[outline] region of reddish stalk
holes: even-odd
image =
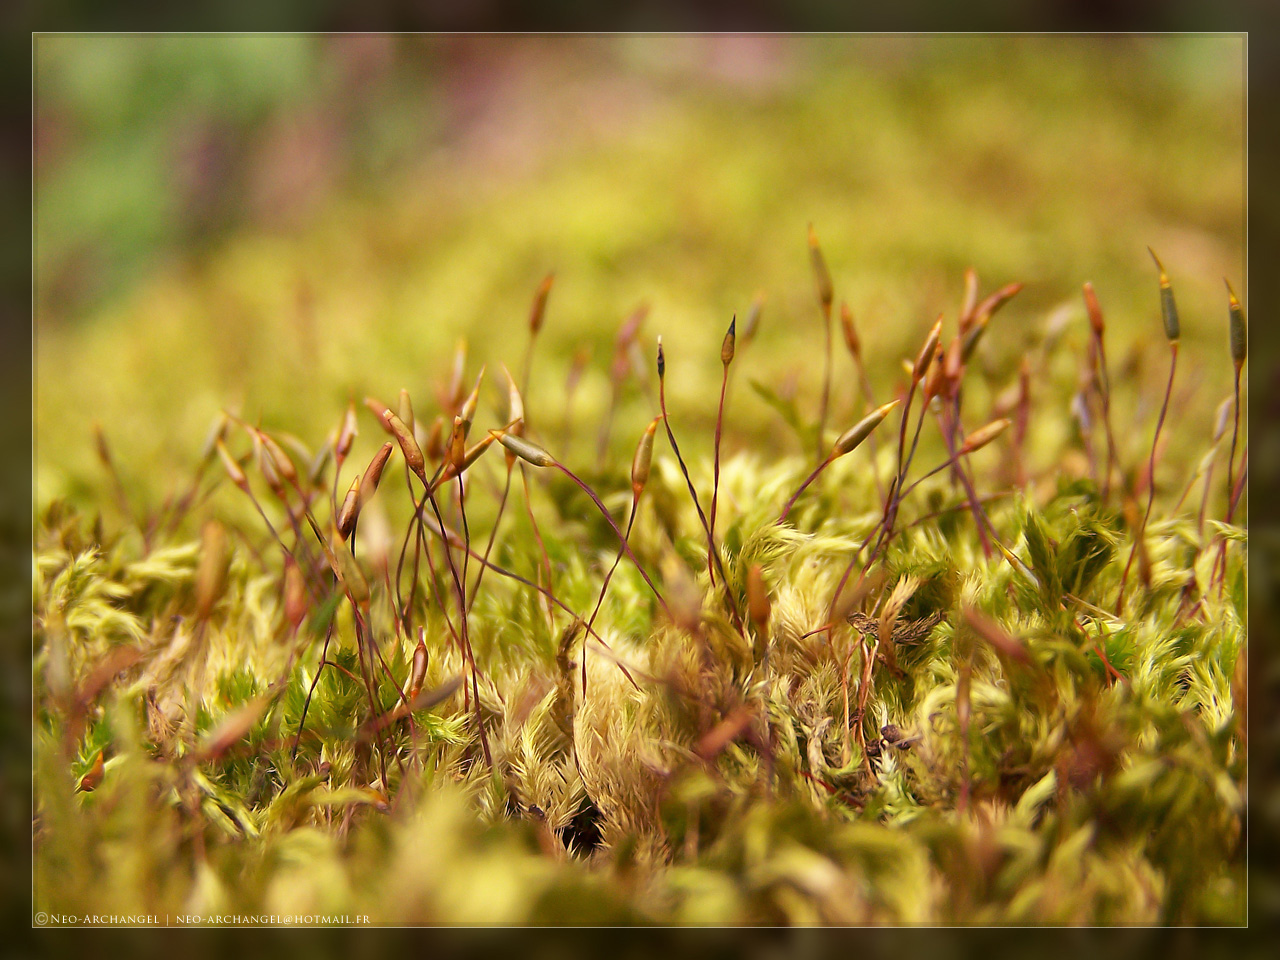
[[[586,622],[588,631],[593,625],[605,598],[610,581],[625,553],[624,549],[620,546],[614,560],[603,581],[596,603],[590,616]],[[629,536],[632,529],[638,506],[638,498],[633,498],[624,535],[624,541],[629,540]],[[585,690],[585,671],[584,673],[584,692]]]
[[[1243,360],[1243,352],[1235,358],[1234,372],[1233,432],[1228,462],[1227,490],[1228,496],[1228,508],[1225,522],[1231,523],[1238,500],[1242,491],[1247,463],[1247,446],[1242,456],[1239,486],[1234,479],[1233,468],[1238,437],[1240,414],[1240,385]],[[1225,585],[1227,543],[1224,536],[1220,541],[1218,556],[1215,561],[1213,574],[1217,574],[1220,568],[1218,579],[1218,594],[1220,599]],[[1233,338],[1233,353],[1235,350],[1235,343]]]
[[[714,436],[713,489],[710,518],[709,533],[710,542],[714,543],[714,539],[718,504],[718,490],[720,471],[720,453],[724,406],[729,374],[729,368],[734,356],[736,336],[736,314],[732,319],[722,345],[721,357],[723,371]],[[709,576],[714,584],[713,564],[709,550],[707,563]]]
[[[1240,412],[1241,374],[1247,355],[1247,327],[1242,306],[1228,282],[1224,278],[1229,296],[1229,325],[1230,343],[1234,372],[1233,432],[1228,463],[1227,494],[1232,501],[1229,505],[1229,516],[1234,504],[1234,462],[1239,430]]]
[[[658,347],[659,401],[661,418],[670,444],[673,450],[707,539],[708,556],[713,559],[723,578],[723,570],[721,566],[709,525],[670,425],[665,400],[665,359],[661,340],[659,336]],[[716,584],[714,568],[711,572],[711,585]]]
[[[1228,505],[1225,522],[1229,524],[1233,521],[1234,515],[1243,491],[1247,477],[1247,468],[1248,448],[1247,443],[1242,452],[1240,473],[1235,482]],[[1219,540],[1219,550],[1211,575],[1210,584],[1217,580],[1219,598],[1221,598],[1225,585],[1227,540],[1223,535]]]
[[[552,569],[548,552],[533,510],[530,486],[524,463],[520,463],[520,468],[526,512],[529,519],[539,548],[542,566],[541,572],[545,574],[548,592],[552,585]],[[549,599],[546,605],[549,629],[554,634],[554,616]]]
[[[631,470],[632,488],[632,500],[623,541],[610,569],[604,579],[594,608],[585,629],[590,633],[606,594],[610,581],[624,554],[624,546],[628,543],[636,515],[639,502],[650,473],[653,444],[657,423],[656,417],[648,426],[643,434],[633,458]],[[587,691],[586,658],[586,644],[584,640],[582,659],[582,682],[584,697]]]
[[[398,600],[400,604],[402,617],[406,617],[413,608],[416,600],[422,550],[425,539],[421,534],[421,527],[423,519],[423,510],[426,504],[426,494],[420,499],[415,499],[411,479],[405,477],[411,498],[414,499],[414,513],[406,530],[397,564],[395,579]],[[401,594],[402,573],[410,539],[414,540],[414,559],[409,598],[407,604]],[[443,463],[433,476],[429,486],[433,486],[442,474]],[[428,564],[432,564],[428,548]],[[403,626],[408,630],[408,623],[406,619]]]
[[[477,670],[468,630],[468,619],[466,615],[465,594],[457,567],[454,561],[450,543],[446,538],[444,546],[446,558],[457,594],[461,621],[461,646],[464,659],[470,667],[475,718],[483,752],[486,762],[492,770],[493,763],[478,695]],[[427,498],[435,512],[437,521],[443,530],[444,522],[434,495],[428,491]],[[463,544],[464,556],[471,555],[469,537],[464,535]],[[463,518],[465,527],[465,512]]]
[[[530,442],[502,431],[493,430],[489,432],[506,447],[526,462],[538,467],[551,467],[557,469],[565,475],[589,497],[620,541],[627,557],[636,568],[667,614],[672,615],[665,600],[638,559],[631,550],[626,538],[608,510],[591,487],[544,449]]]
[[[253,493],[246,476],[238,463],[231,455],[220,439],[217,443],[217,449],[228,474],[236,486],[247,495],[275,541],[285,556],[297,562],[297,558],[283,540],[275,526],[269,519],[257,498]]]
[[[362,677],[369,700],[371,718],[376,719],[381,714],[374,685],[374,668],[373,659],[375,648],[366,625],[369,600],[368,586],[357,566],[352,567],[354,574],[338,573],[348,569],[340,558],[345,556],[347,564],[354,565],[355,561],[344,542],[339,539],[332,546],[325,538],[313,516],[308,512],[305,516],[334,573],[341,581],[341,586],[352,608],[356,628],[357,650]],[[387,783],[384,753],[378,753],[383,785]]]
[[[496,516],[488,538],[483,556],[484,561],[488,560],[496,538],[496,534],[502,517],[509,494],[513,469],[513,464],[508,462],[506,470],[506,477]],[[477,573],[476,579],[471,592],[471,598],[468,605],[468,612],[474,605],[475,599],[479,594],[480,586],[487,567],[482,564]]]
[[[1234,490],[1234,464],[1238,441],[1240,416],[1241,364],[1236,364],[1234,373],[1233,429],[1228,461],[1227,490],[1229,498]]]
[[[581,616],[545,587],[490,561],[486,561],[476,552],[468,550],[470,557],[500,576],[527,587],[542,595],[548,602],[559,608],[573,620],[582,621]],[[429,530],[438,538],[460,550],[465,548],[461,536],[437,520],[434,524],[429,518],[425,518],[422,526],[424,531]],[[593,630],[588,630],[589,634],[606,649],[610,649],[608,644]],[[635,681],[624,666],[623,671],[629,682],[636,686]]]
[[[927,409],[927,397],[920,413],[910,455],[906,454],[906,428],[911,406],[916,390],[934,358],[940,339],[942,320],[940,315],[926,338],[912,368],[910,385],[900,420],[898,448],[898,470],[888,489],[883,514],[877,526],[854,552],[838,583],[830,604],[826,625],[819,630],[831,630],[836,626],[835,615],[841,596],[860,553],[872,536],[878,537],[860,573],[859,584],[864,580],[894,524],[901,498],[896,494],[901,488],[914,455],[921,424]]]
[[[776,523],[781,524],[786,518],[800,495],[817,477],[824,469],[837,459],[853,451],[869,436],[874,436],[875,429],[900,401],[895,400],[874,410],[838,438],[827,457],[813,470],[787,502]]]
[[[900,420],[898,447],[898,465],[896,473],[888,488],[881,520],[851,557],[838,583],[830,604],[825,631],[835,628],[835,613],[841,596],[860,553],[872,536],[877,538],[860,574],[859,583],[865,578],[895,520],[900,499],[896,494],[904,481],[911,457],[906,455],[906,429],[914,396],[924,373],[932,359],[940,338],[942,318],[938,317],[918,355],[912,370],[911,380]],[[917,441],[921,423],[927,410],[926,406],[921,410],[916,429]],[[914,455],[915,441],[910,455]]]
[[[1154,251],[1147,248],[1159,272],[1159,279],[1162,319],[1171,354],[1170,370],[1163,402],[1154,433],[1147,474],[1148,502],[1142,519],[1136,531],[1133,545],[1121,579],[1115,610],[1117,617],[1121,612],[1129,572],[1140,542],[1145,536],[1145,531],[1153,505],[1155,490],[1155,466],[1160,435],[1167,412],[1177,364],[1180,332],[1180,325],[1170,280]]]
[[[921,483],[945,469],[962,458],[988,444],[1003,432],[1011,423],[1006,419],[998,419],[970,434],[962,446],[945,461],[912,482],[898,498],[899,503]],[[980,498],[984,503],[987,498]]]
[[[509,387],[508,429],[521,434],[525,428],[525,410],[523,398],[508,370],[504,367]],[[494,543],[503,515],[510,490],[512,473],[517,458],[508,451],[505,456],[506,466],[506,476],[496,515],[490,531],[484,554],[486,562]],[[468,612],[475,603],[486,568],[482,565],[478,571],[468,607]],[[541,311],[538,307],[539,300],[535,300],[533,315],[536,318],[541,316]],[[537,326],[531,322],[531,327]]]
[[[910,523],[905,525],[904,529],[909,529],[948,513],[969,509],[969,503],[956,504],[927,513],[915,519]],[[985,505],[1014,495],[1018,491],[1008,490],[984,496],[980,500]]]
[[[1145,536],[1145,531],[1153,505],[1155,489],[1155,465],[1160,434],[1166,417],[1177,364],[1179,342],[1175,339],[1170,341],[1171,358],[1169,375],[1162,405],[1153,437],[1152,446],[1148,464],[1148,502],[1141,522],[1135,533],[1135,542],[1131,550],[1123,572],[1115,609],[1117,617],[1121,613],[1129,573],[1137,551],[1137,540]]]
[[[469,634],[469,623],[465,586],[468,558],[472,553],[465,507],[465,484],[463,475],[466,469],[491,441],[476,445],[471,452],[465,449],[465,439],[474,412],[481,380],[477,379],[476,385],[455,420],[447,458],[431,481],[426,478],[423,456],[402,421],[387,408],[380,417],[400,442],[406,460],[424,485],[424,497],[430,504],[442,529],[445,525],[433,489],[446,480],[456,478],[458,482],[457,503],[463,530],[463,564],[461,574],[454,560],[450,543],[445,541],[445,556],[454,585],[460,620],[460,648],[464,661],[470,666],[477,729],[486,762],[492,768],[493,762],[479,701],[477,669]],[[421,517],[420,503],[414,516]],[[422,525],[419,521],[418,528],[421,535]]]
[[[209,466],[215,455],[214,442],[224,436],[228,420],[225,414],[221,414],[215,423],[202,450],[201,457],[190,486],[177,502],[165,523],[163,532],[169,535],[176,533],[179,525],[195,503],[200,494],[200,487]]]
[[[291,760],[295,760],[305,726],[305,722],[310,703],[324,667],[328,663],[327,654],[334,631],[332,618],[327,629],[320,662],[317,668],[316,674],[309,687],[300,716],[298,728],[291,754]]]
[[[793,506],[799,497],[804,491],[832,461],[832,457],[828,456],[809,474],[789,499],[785,505],[776,523],[780,524],[784,522]]]
[[[630,548],[627,539],[593,489],[557,460],[554,465],[588,495],[620,540],[622,550],[638,571],[663,608],[664,612],[670,617],[671,613],[662,595]]]
[[[986,531],[990,522],[982,510],[976,493],[963,461],[964,453],[958,451],[955,443],[954,426],[958,421],[958,404],[945,405],[939,414],[940,424],[950,457],[949,462],[958,475],[964,487],[979,535],[984,557],[989,560],[991,556],[991,543]]]
[[[586,631],[590,633],[606,595],[609,584],[624,555],[624,547],[629,538],[632,529],[638,506],[638,496],[633,498],[624,535],[623,545],[620,546],[612,564],[603,580],[598,597],[592,612],[586,623]],[[587,646],[584,641],[581,657],[581,676],[583,696],[587,694],[587,667],[586,662]]]

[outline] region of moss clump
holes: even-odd
[[[655,393],[660,413],[630,467],[606,455],[593,470],[572,472],[555,457],[568,439],[506,380],[492,412],[462,353],[443,374],[437,409],[403,395],[395,410],[371,398],[366,416],[349,413],[319,447],[227,417],[185,493],[115,529],[58,500],[40,513],[36,545],[36,909],[66,912],[363,914],[383,923],[1241,923],[1244,916],[1245,531],[1238,492],[1222,520],[1204,524],[1163,492],[1149,519],[1137,512],[1153,478],[1107,457],[1105,350],[1081,358],[1080,429],[1063,440],[1053,396],[1031,399],[1028,366],[1009,385],[981,366],[980,332],[1011,292],[996,299],[970,298],[954,332],[934,328],[875,427],[815,462],[761,452],[718,456],[724,408],[715,415],[714,456],[681,457],[712,446],[665,412],[666,357],[653,375],[633,360],[638,324],[618,336],[615,379]],[[836,433],[762,385],[804,438],[827,450]],[[391,437],[392,460],[353,445],[352,425]],[[227,508],[195,541],[184,533],[212,501]],[[873,407],[870,397],[830,411],[852,422]],[[1036,344],[1026,363],[1053,364],[1053,345]],[[750,363],[748,342],[721,363]]]

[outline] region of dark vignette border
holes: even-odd
[[[107,8],[90,0],[54,0],[39,6],[29,0],[6,7],[0,65],[0,210],[17,222],[24,200],[33,209],[29,135],[23,145],[20,101],[31,102],[31,73],[21,79],[34,32],[163,31],[684,31],[1247,32],[1248,175],[1247,248],[1253,263],[1279,262],[1280,186],[1273,174],[1279,135],[1280,43],[1264,0],[1227,0],[1214,5],[1156,0],[969,0],[916,0],[866,9],[830,0],[710,0],[695,4],[645,0],[602,6],[582,0],[480,0],[467,6],[448,0],[377,0],[356,6],[332,0],[265,5],[237,0],[197,7],[139,0]],[[1246,934],[1175,931],[633,931],[610,945],[616,957],[695,952],[705,960],[731,956],[819,956],[843,947],[871,959],[926,953],[941,956],[1022,956],[1036,949],[1061,956],[1090,952],[1094,958],[1228,956],[1280,927],[1280,810],[1276,763],[1280,753],[1280,666],[1276,623],[1280,613],[1280,531],[1271,497],[1254,506],[1250,622],[1259,625],[1250,645],[1250,673],[1255,686],[1250,718],[1253,743],[1250,928]],[[6,412],[0,424],[0,614],[4,638],[0,685],[0,915],[14,929],[26,929],[29,918],[30,714],[29,634],[23,628],[30,578],[32,412],[21,396],[34,397],[31,278],[21,281],[20,228],[0,233],[0,389]],[[1256,290],[1245,285],[1246,313],[1263,318],[1252,330],[1251,367],[1261,364],[1260,387],[1250,392],[1251,438],[1264,491],[1279,479],[1280,443],[1272,422],[1280,418],[1280,352],[1274,322],[1277,270],[1260,271],[1261,308]],[[577,947],[593,952],[620,938],[602,930],[523,937],[520,931],[439,931],[431,934],[433,957],[517,949],[522,957],[556,957]],[[384,931],[376,938],[350,936],[350,932],[300,931],[287,942],[278,930],[253,938],[275,955],[301,947],[309,956],[389,956],[422,944],[414,931]],[[172,932],[112,931],[137,954],[171,955],[178,945]],[[204,941],[217,954],[244,948],[246,931],[222,931]]]

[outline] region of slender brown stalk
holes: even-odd
[[[628,540],[634,522],[639,502],[650,473],[654,437],[659,417],[655,418],[648,426],[642,435],[633,459],[631,472],[632,486],[632,501],[623,540],[624,545]],[[621,545],[610,569],[604,579],[597,601],[590,617],[587,622],[587,631],[591,628],[603,602],[610,581],[624,554],[623,546]],[[583,681],[584,695],[586,687],[584,666]]]
[[[1248,462],[1248,448],[1247,443],[1242,451],[1240,473],[1236,479],[1235,484],[1228,507],[1227,522],[1232,522],[1247,480]]]
[[[901,401],[894,400],[874,410],[838,438],[827,457],[811,472],[787,502],[776,523],[782,524],[800,495],[817,477],[824,469],[837,459],[851,452],[860,445],[862,441],[874,435],[874,430]]]
[[[1241,367],[1238,363],[1234,371],[1234,392],[1232,437],[1229,450],[1227,484],[1227,492],[1229,499],[1235,486],[1234,475],[1234,466],[1238,441],[1240,416],[1240,399]]]
[[[508,422],[507,429],[519,435],[523,433],[525,428],[525,409],[522,395],[505,364],[503,368],[508,380]],[[506,451],[506,474],[497,512],[490,531],[484,554],[486,562],[490,555],[505,508],[511,485],[512,471],[518,459],[510,451]],[[474,604],[487,568],[482,564],[478,570],[468,606],[468,612]],[[536,300],[534,316],[538,315]]]
[[[820,629],[831,630],[837,625],[835,614],[843,591],[862,550],[874,535],[877,539],[860,573],[859,584],[864,580],[895,521],[900,498],[896,494],[903,484],[911,459],[906,453],[906,430],[913,399],[924,375],[934,358],[940,340],[942,319],[939,315],[926,338],[911,369],[910,383],[900,419],[898,450],[898,464],[895,476],[889,486],[881,519],[873,530],[852,555],[838,583],[830,604],[826,625]],[[922,421],[928,407],[924,404],[918,420]],[[914,440],[911,452],[914,456],[915,445]],[[917,422],[917,440],[920,426]]]
[[[947,468],[961,458],[992,442],[1010,426],[1011,420],[1000,418],[969,434],[959,449],[950,455],[948,459],[918,478],[905,488],[899,497],[900,501],[910,494],[919,484]]]
[[[595,605],[587,622],[588,629],[593,625],[605,598],[610,581],[625,553],[624,548],[620,545],[614,560],[604,578]],[[633,496],[623,537],[624,541],[628,541],[634,522],[638,506],[638,497]],[[585,691],[585,667],[584,669],[584,693]]]
[[[486,562],[489,557],[496,538],[497,531],[508,499],[512,479],[513,465],[507,464],[505,474],[505,480],[497,512],[482,556]],[[468,611],[471,610],[479,593],[480,588],[487,566],[482,564],[478,570],[470,595]]]
[[[1240,471],[1230,496],[1225,522],[1231,525],[1247,480],[1248,460],[1248,444],[1242,450]],[[1210,583],[1217,579],[1219,599],[1225,587],[1227,541],[1225,536],[1220,536],[1218,553],[1211,576]]]
[[[462,653],[470,669],[474,702],[474,712],[483,753],[487,764],[492,768],[493,762],[479,700],[477,674],[478,670],[475,661],[468,630],[469,619],[466,615],[465,592],[459,572],[454,560],[450,542],[445,539],[445,555],[457,596],[460,619],[460,629]],[[438,523],[443,528],[444,522],[434,495],[428,493],[427,498],[433,509]],[[471,555],[469,537],[464,534],[462,546],[464,557]],[[462,513],[463,519],[465,529],[465,512]]]
[[[1229,512],[1235,486],[1234,477],[1234,464],[1239,432],[1240,412],[1241,377],[1243,366],[1247,357],[1247,328],[1242,306],[1228,282],[1224,280],[1229,294],[1229,336],[1234,375],[1233,386],[1233,425],[1231,446],[1228,461],[1227,492],[1229,500]]]
[[[966,502],[955,504],[921,515],[905,525],[902,529],[910,529],[943,515],[958,511],[971,509],[966,499]],[[1016,494],[1017,490],[1007,490],[983,496],[980,500],[983,505],[1007,498]]]
[[[820,627],[808,632],[805,636],[831,631],[840,624],[835,614],[839,607],[840,599],[860,555],[875,536],[876,540],[872,555],[883,539],[887,517],[883,515],[876,525],[854,550],[838,582],[828,609],[827,622]],[[898,478],[894,477],[890,483],[887,495],[889,499],[893,498]],[[870,568],[870,560],[864,566],[859,579],[860,584]]]
[[[303,563],[308,570],[315,570],[315,559],[306,545],[306,541],[293,506],[290,502],[285,482],[297,493],[302,510],[307,510],[308,496],[302,488],[300,477],[294,465],[287,455],[271,437],[257,428],[245,426],[251,434],[257,454],[260,469],[272,492],[281,503],[294,535],[295,550],[301,552],[301,559],[291,552],[287,558]]]
[[[734,357],[736,336],[736,315],[733,316],[722,345],[721,357],[723,371],[714,436],[713,494],[711,506],[709,536],[712,544],[714,541],[718,503],[718,491],[720,471],[720,453],[724,407],[730,366]],[[709,575],[714,583],[713,563],[709,550],[707,562]]]
[[[832,461],[834,457],[830,455],[814,468],[789,499],[785,505],[776,523],[780,524],[784,522],[796,501],[803,492]]]
[[[268,517],[257,498],[254,494],[246,476],[238,463],[226,448],[222,441],[219,439],[216,446],[225,468],[233,483],[247,495],[275,541],[285,556],[297,562],[297,559],[283,539],[275,526]]]
[[[618,538],[627,557],[636,568],[667,614],[672,615],[664,598],[630,548],[622,531],[594,490],[584,481],[555,458],[546,450],[528,441],[501,431],[491,430],[491,434],[522,460],[536,467],[552,467],[563,473],[590,498]]]
[[[479,702],[477,668],[470,640],[468,610],[466,599],[467,562],[471,554],[469,527],[465,509],[465,487],[463,473],[486,447],[487,443],[477,444],[472,452],[465,449],[465,438],[475,411],[483,371],[483,367],[473,390],[455,417],[447,458],[430,481],[425,473],[423,456],[405,425],[389,408],[383,408],[379,418],[400,443],[407,463],[423,484],[424,498],[431,506],[442,528],[444,522],[433,492],[435,487],[445,480],[456,478],[458,483],[457,501],[463,530],[463,556],[461,573],[455,563],[449,541],[445,543],[445,557],[454,584],[460,621],[459,644],[464,660],[470,666],[476,722],[486,763],[491,767],[493,762]],[[420,517],[421,501],[415,515]],[[419,521],[418,529],[421,536],[422,525]],[[430,564],[430,550],[426,553]]]
[[[625,553],[656,597],[666,613],[670,616],[670,611],[661,593],[654,584],[638,559],[632,551],[628,543],[627,538],[619,528],[609,512],[593,489],[565,466],[557,462],[555,466],[587,494],[608,522],[611,528],[618,537]]]
[[[454,646],[465,660],[462,639],[458,628],[449,614],[448,605],[440,591],[439,578],[430,545],[426,538],[426,531],[431,528],[424,515],[416,530],[418,541],[417,548],[426,557],[432,592],[435,598],[436,606],[444,622]],[[462,536],[458,535],[454,545],[461,548],[463,544]],[[438,507],[433,505],[433,513],[439,514]],[[423,497],[425,507],[427,497]]]
[[[932,365],[928,368],[922,391],[922,404],[916,422],[910,447],[904,461],[900,448],[898,467],[900,471],[898,489],[901,490],[901,483],[905,481],[906,473],[914,459],[917,450],[922,428],[923,422],[928,412],[929,405],[937,391],[936,376],[941,370],[941,356],[936,356]],[[897,509],[897,502],[893,507],[894,514]],[[898,500],[902,499],[900,494]]]
[[[1178,341],[1174,340],[1170,342],[1171,356],[1170,370],[1163,402],[1154,433],[1147,474],[1148,500],[1141,522],[1134,533],[1135,541],[1123,572],[1115,610],[1118,617],[1122,609],[1127,580],[1138,547],[1137,540],[1145,536],[1145,532],[1153,504],[1155,489],[1155,465],[1160,435],[1166,416],[1176,369],[1178,353]]]
[[[552,588],[553,577],[549,554],[533,509],[530,484],[526,468],[524,463],[520,463],[519,467],[521,476],[525,508],[539,548],[541,564],[541,574],[545,575],[548,591]],[[554,615],[548,593],[546,607],[549,629],[554,634]]]
[[[1155,467],[1160,434],[1166,417],[1177,365],[1180,331],[1180,323],[1170,280],[1155,252],[1147,248],[1158,269],[1162,319],[1171,354],[1169,375],[1162,405],[1153,438],[1147,473],[1148,501],[1142,520],[1135,532],[1135,540],[1121,579],[1115,610],[1117,617],[1121,612],[1129,572],[1141,539],[1145,537],[1145,531],[1153,505],[1155,490]]]
[[[665,355],[660,335],[657,344],[657,369],[659,380],[659,397],[660,417],[663,423],[667,437],[674,453],[707,539],[708,555],[715,568],[709,567],[713,589],[716,583],[715,572],[719,573],[721,582],[725,584],[726,601],[737,629],[741,632],[743,628],[743,621],[730,592],[720,556],[715,544],[707,518],[703,510],[669,422],[665,400]]]
[[[216,455],[214,444],[225,435],[229,419],[226,413],[220,411],[212,426],[202,447],[198,464],[190,485],[177,502],[163,525],[163,532],[169,535],[175,534],[182,520],[187,514],[200,493],[200,487],[208,468]]]
[[[1210,446],[1173,508],[1172,513],[1176,514],[1197,483],[1201,484],[1202,492],[1197,524],[1197,535],[1203,534],[1204,520],[1207,516],[1208,504],[1212,491],[1212,481],[1218,454],[1232,407],[1232,398],[1228,397],[1219,406]]]
[[[533,590],[564,612],[574,621],[582,621],[582,617],[547,588],[491,561],[485,561],[481,555],[474,551],[468,551],[471,559],[481,563],[496,574]],[[464,549],[462,537],[438,520],[433,521],[429,518],[424,518],[423,527],[424,533],[429,530],[433,535],[458,549]],[[589,630],[590,635],[605,649],[610,649],[608,644],[595,631]],[[623,673],[635,687],[635,681],[623,665]]]
[[[462,619],[464,632],[469,638],[469,612],[470,608],[466,598],[466,586],[468,578],[468,571],[471,541],[468,521],[465,506],[465,485],[463,476],[460,472],[457,478],[459,512],[461,521],[464,546],[461,573],[457,580],[459,615]]]
[[[298,727],[291,753],[291,760],[296,760],[297,753],[305,726],[306,717],[317,685],[324,667],[328,664],[327,654],[334,632],[332,619],[327,629],[320,662],[317,667],[317,671],[309,687],[300,716]]]
[[[370,593],[369,585],[340,532],[335,527],[331,538],[327,538],[321,531],[313,516],[308,512],[305,517],[351,605],[356,628],[357,650],[363,680],[369,700],[371,718],[376,720],[381,713],[374,685],[374,654],[381,656],[367,627]],[[387,784],[384,752],[378,752],[383,784]]]
[[[958,404],[954,402],[949,405],[945,405],[939,413],[940,425],[948,451],[952,468],[958,475],[965,490],[978,532],[985,559],[991,558],[991,544],[987,532],[990,522],[983,511],[971,480],[963,462],[964,453],[956,447],[954,426],[958,421]]]

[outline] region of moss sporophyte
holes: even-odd
[[[1163,391],[1108,370],[1107,321],[1092,283],[1060,329],[1020,302],[1018,282],[983,296],[976,270],[966,272],[955,316],[886,318],[851,293],[838,302],[846,359],[833,357],[831,323],[838,286],[811,227],[809,261],[824,331],[786,333],[813,343],[805,380],[736,395],[731,383],[762,365],[770,329],[762,292],[729,320],[706,321],[720,354],[648,336],[671,318],[643,304],[623,317],[605,371],[582,350],[552,376],[558,307],[549,273],[535,287],[519,369],[486,379],[465,346],[428,362],[440,378],[431,396],[404,389],[340,408],[316,450],[281,426],[220,415],[181,491],[157,510],[130,488],[131,465],[94,434],[115,506],[50,502],[36,519],[35,611],[37,903],[70,911],[103,894],[98,865],[106,862],[112,896],[132,910],[337,903],[391,922],[448,922],[460,888],[487,888],[496,922],[942,923],[1232,923],[1243,920],[1248,438],[1239,426],[1247,343],[1244,308],[1229,283],[1218,422],[1203,438],[1187,428],[1195,393],[1173,391],[1181,330],[1170,278],[1160,261],[1155,291],[1171,359]],[[574,420],[598,413],[597,449],[573,451]],[[881,356],[876,326],[890,319],[911,334]],[[1150,446],[1113,433],[1113,413],[1152,431]],[[1225,485],[1210,482],[1225,453]]]

